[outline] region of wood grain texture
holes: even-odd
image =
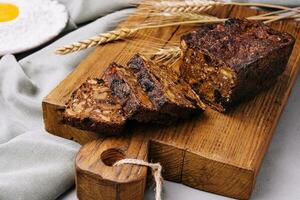
[[[98,200],[114,199],[123,200],[129,200],[142,199],[144,193],[147,177],[147,168],[145,167],[126,165],[115,167],[111,167],[116,161],[126,157],[139,159],[142,160],[147,160],[147,148],[148,143],[145,139],[143,134],[140,134],[132,136],[130,135],[122,137],[118,137],[101,140],[96,140],[83,146],[76,158],[76,177],[77,195],[79,199]]]
[[[299,69],[300,61],[300,26],[295,21],[284,21],[271,24],[275,29],[288,32],[297,38],[295,46],[287,68],[276,85],[249,101],[245,102],[225,115],[209,109],[202,115],[188,121],[183,121],[169,127],[164,127],[132,124],[122,137],[102,138],[99,134],[80,130],[61,123],[60,115],[68,98],[76,88],[89,77],[99,77],[103,71],[111,62],[115,61],[124,65],[134,53],[138,51],[138,47],[128,42],[118,42],[99,47],[86,59],[63,81],[44,99],[43,104],[45,127],[48,132],[69,139],[75,140],[84,145],[78,154],[76,160],[76,180],[78,197],[82,200],[99,199],[143,199],[144,190],[147,172],[147,168],[128,165],[117,167],[107,166],[107,158],[109,163],[114,161],[108,157],[117,160],[123,157],[142,159],[161,163],[163,167],[163,175],[165,179],[182,183],[195,188],[239,199],[249,199],[260,165],[270,142],[281,113],[287,101]],[[178,41],[182,34],[196,28],[189,26],[181,26],[158,29],[140,31],[136,37],[142,38],[148,36],[146,41],[141,42],[141,46],[153,43],[155,37],[168,41]],[[226,7],[219,9],[215,9],[211,12],[220,17],[238,16],[242,17],[255,15],[258,11],[240,7]],[[143,18],[130,17],[125,23],[147,20],[147,15]],[[122,157],[115,150],[120,150]],[[166,44],[162,42],[162,47]]]

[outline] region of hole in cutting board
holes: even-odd
[[[119,149],[113,148],[111,149],[105,150],[101,155],[101,159],[105,165],[109,166],[113,166],[113,164],[120,160],[124,159],[125,158],[125,154]]]

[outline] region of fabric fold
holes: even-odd
[[[55,49],[66,44],[93,36],[99,33],[108,31],[113,28],[129,14],[134,10],[132,9],[124,9],[124,10],[113,12],[73,31],[65,35],[48,46],[26,57],[18,62],[13,55],[7,55],[1,58],[0,63],[0,172],[0,200],[54,200],[71,187],[74,183],[75,172],[74,165],[74,158],[80,147],[80,145],[74,142],[48,134],[44,129],[41,104],[43,98],[94,49],[90,49],[64,56],[54,54]],[[117,9],[106,1],[101,5],[107,5],[108,9],[104,8],[100,8],[104,10]],[[83,11],[90,8],[81,8],[78,15],[81,16]],[[89,3],[96,1],[88,1],[82,4],[92,7]],[[76,1],[65,1],[71,4]],[[95,13],[93,17],[98,17]],[[100,16],[105,14],[98,13]],[[89,17],[86,14],[85,19]]]
[[[88,22],[116,11],[127,8],[132,7],[133,7],[132,1],[128,0],[100,0],[102,1],[96,0],[59,0],[59,2],[63,4],[67,7],[69,12],[70,18],[74,23],[78,25],[79,24]]]
[[[27,132],[18,137],[15,138],[4,144],[0,145],[0,199],[11,200],[30,200],[51,200],[56,198],[74,183],[74,157],[80,146],[80,145],[74,142],[53,136],[42,131],[37,130],[35,131]]]

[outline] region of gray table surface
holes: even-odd
[[[252,196],[252,200],[300,200],[300,76],[299,76],[293,89],[287,105],[285,108],[275,132],[274,136],[267,153],[262,164]],[[197,190],[180,184],[164,181],[164,187],[163,200],[221,200],[230,199],[224,197]],[[77,199],[74,189],[68,192],[58,200],[73,200]],[[154,200],[154,195],[153,188],[150,188],[146,191],[145,200]]]

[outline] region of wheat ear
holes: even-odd
[[[127,38],[133,35],[138,29],[136,28],[122,28],[117,30],[116,30],[105,33],[100,34],[90,38],[68,45],[63,46],[63,47],[59,48],[54,52],[57,54],[64,55],[70,53],[78,51],[85,49],[103,44],[110,42]]]
[[[182,55],[182,51],[181,51],[180,47],[176,46],[172,47],[159,49],[156,53],[151,54],[151,56],[157,63],[160,63],[164,65],[171,65],[175,63],[181,56]]]
[[[160,2],[152,3],[152,9],[154,10],[158,10],[166,12],[185,12],[189,13],[194,12],[199,13],[204,12],[214,7],[214,6],[223,5],[223,3],[221,2],[212,1],[208,0],[195,0],[191,1],[164,1]]]

